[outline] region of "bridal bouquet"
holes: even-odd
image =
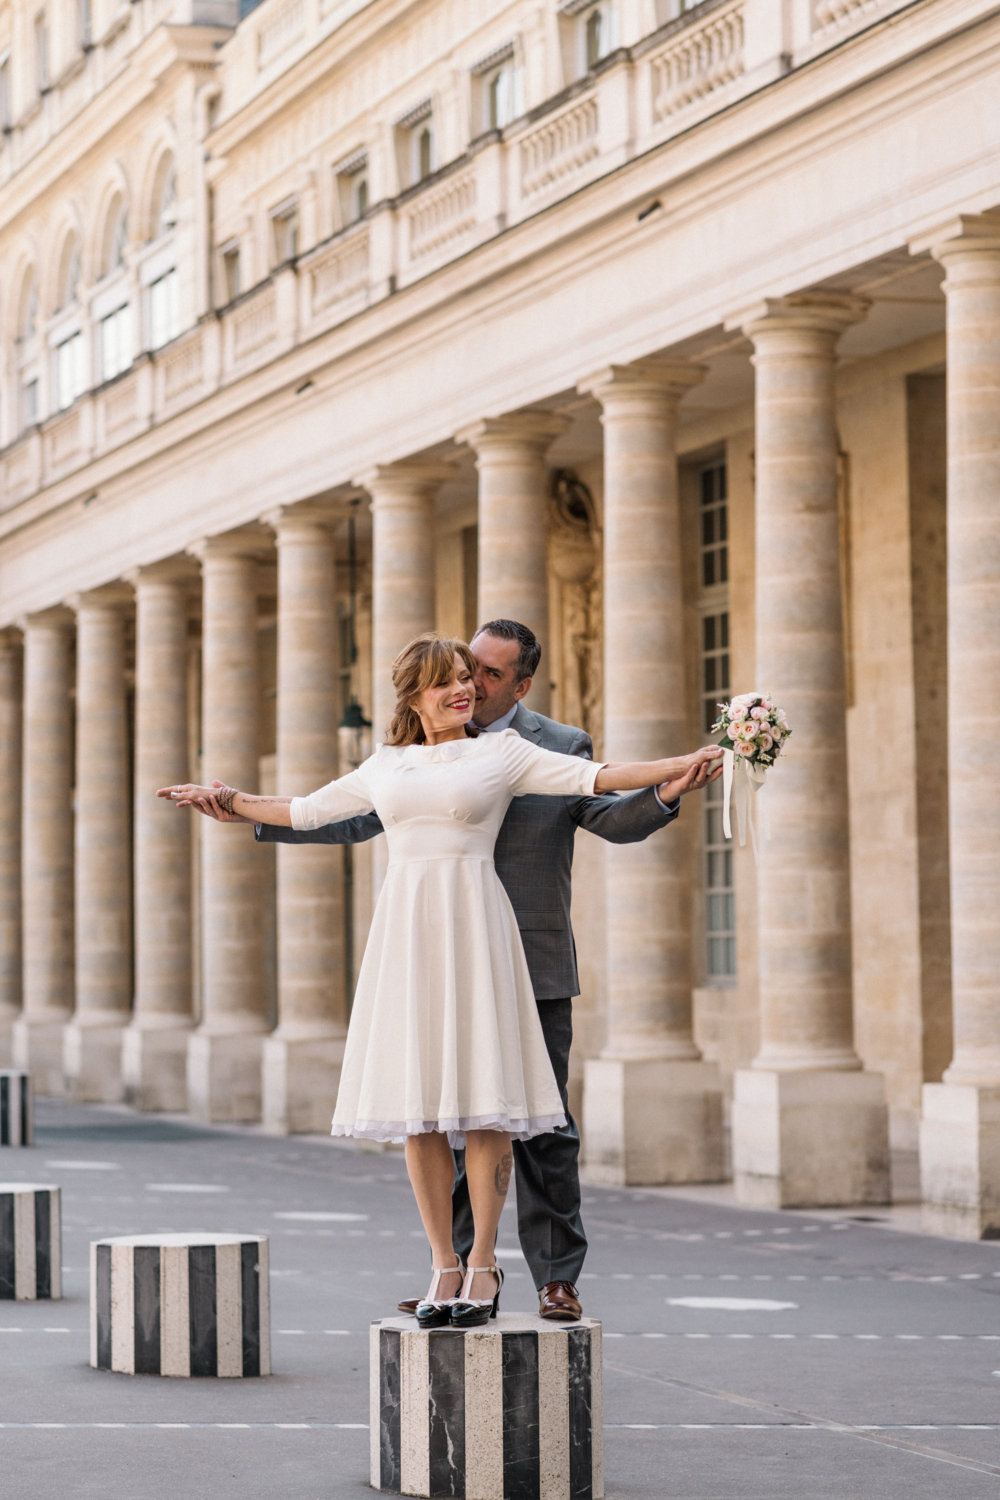
[[[754,857],[758,862],[757,841],[753,818],[753,803],[756,797],[761,798],[763,817],[763,838],[770,839],[766,805],[763,801],[765,772],[776,760],[791,733],[784,711],[776,707],[766,694],[748,693],[736,696],[728,703],[719,705],[720,715],[713,727],[713,733],[721,732],[720,744],[724,752],[723,775],[723,830],[727,839],[732,837],[730,815],[731,801],[735,799],[741,846],[746,842],[745,822],[749,821]]]

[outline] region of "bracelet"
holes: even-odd
[[[216,800],[223,811],[229,815],[234,815],[233,799],[237,793],[236,789],[227,786],[223,786],[216,791]]]

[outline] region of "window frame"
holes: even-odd
[[[707,739],[718,714],[718,705],[731,695],[731,643],[728,565],[728,472],[724,456],[699,465],[697,472],[697,544],[698,694],[699,736]],[[732,988],[737,982],[737,921],[733,841],[724,839],[721,826],[723,792],[721,779],[705,789],[701,812],[701,856],[700,879],[703,919],[702,948],[705,982],[709,988]],[[706,540],[705,515],[711,516],[710,537]],[[706,558],[711,558],[711,567],[706,568]]]

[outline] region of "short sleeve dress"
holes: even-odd
[[[453,1145],[462,1145],[466,1129],[493,1128],[524,1140],[567,1123],[546,1048],[514,912],[493,864],[495,841],[512,797],[524,795],[592,795],[601,764],[541,749],[509,730],[437,745],[381,746],[358,770],[291,804],[292,827],[312,829],[375,809],[385,827],[389,856],[386,878],[377,903],[352,1009],[332,1134],[395,1141],[429,1131],[446,1132]]]

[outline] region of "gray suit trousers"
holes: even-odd
[[[578,1129],[568,1109],[567,1087],[572,1031],[572,1002],[570,998],[539,1001],[537,1009],[568,1122],[566,1127],[512,1145],[516,1187],[518,1236],[537,1290],[554,1281],[578,1282],[587,1251],[587,1242],[582,1222],[578,1163],[580,1144]],[[467,1264],[474,1237],[473,1217],[464,1167],[464,1152],[456,1150],[456,1177],[453,1192],[453,1248]]]

